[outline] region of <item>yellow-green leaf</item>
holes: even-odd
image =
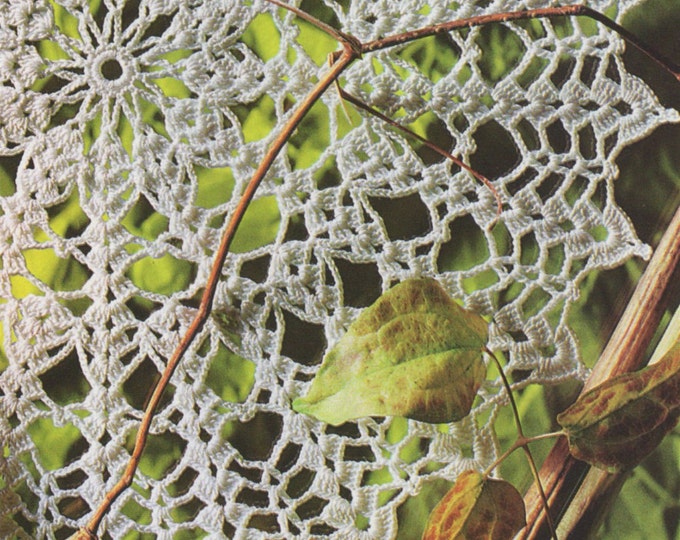
[[[603,469],[614,472],[637,465],[641,460],[655,449],[661,441],[677,424],[680,411],[680,342],[676,344],[658,363],[636,372],[624,374],[613,378],[594,388],[582,396],[570,407],[556,418],[568,437],[571,454],[575,457]]]
[[[455,484],[431,512],[422,540],[510,540],[526,525],[525,509],[522,497],[516,489],[506,481],[487,478],[475,471],[465,471],[458,478]]]
[[[364,416],[402,416],[432,423],[457,421],[468,414],[485,374],[482,352],[488,338],[488,326],[485,320],[455,303],[434,279],[408,279],[386,292],[351,325],[346,334],[326,356],[306,396],[295,400],[292,407],[296,410],[333,425]]]

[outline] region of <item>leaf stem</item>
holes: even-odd
[[[521,423],[519,412],[512,392],[511,387],[500,362],[494,353],[487,347],[483,349],[494,361],[499,371],[504,386],[508,394],[518,434],[518,439],[512,447],[521,446],[527,458],[530,468],[543,502],[546,515],[553,539],[558,540],[555,525],[551,515],[548,500],[540,478],[539,472],[532,454],[527,445],[528,440],[524,435]],[[515,447],[510,449],[514,451]]]
[[[488,476],[504,461],[513,453],[518,449],[524,447],[530,443],[546,439],[561,437],[565,435],[561,429],[560,431],[551,432],[529,437],[518,437],[511,447],[501,454],[491,465],[487,467],[483,473],[484,476]]]

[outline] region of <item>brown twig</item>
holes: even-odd
[[[121,478],[106,495],[88,522],[74,537],[81,538],[95,538],[101,521],[115,500],[131,485],[144,449],[154,415],[161,398],[177,366],[205,323],[210,313],[215,293],[229,248],[239,225],[258,187],[278,154],[308,111],[329,86],[335,83],[340,75],[353,61],[370,52],[391,47],[425,37],[458,29],[516,20],[581,15],[595,19],[618,33],[680,80],[680,68],[649,47],[623,28],[603,15],[584,6],[572,6],[548,8],[481,16],[439,24],[365,43],[361,43],[353,37],[329,26],[306,13],[279,0],[266,0],[271,3],[289,10],[330,34],[340,42],[342,49],[332,55],[330,68],[321,78],[285,124],[265,155],[246,187],[223,233],[199,307],[195,316],[170,359],[155,388],[143,416],[136,438],[133,452]],[[463,164],[458,163],[492,189],[498,201],[498,195],[487,179]],[[458,160],[449,154],[449,159]],[[358,106],[366,110],[363,104]]]
[[[423,137],[414,132],[405,126],[388,117],[338,86],[338,91],[341,97],[361,109],[375,116],[389,125],[405,133],[409,136],[417,140],[426,146],[471,174],[491,191],[496,201],[497,209],[497,218],[499,218],[502,212],[502,200],[500,194],[495,186],[484,176],[447,151]]]
[[[470,28],[495,23],[501,23],[521,20],[547,18],[547,19],[569,16],[581,16],[593,19],[615,32],[646,55],[666,71],[680,81],[680,67],[620,25],[601,13],[586,6],[577,4],[576,5],[518,11],[478,16],[434,25],[427,27],[386,37],[363,44],[361,49],[364,54],[374,51],[410,42],[425,37],[445,33],[464,28]]]
[[[666,292],[674,283],[673,274],[678,271],[680,259],[680,206],[664,234],[637,286],[608,344],[594,368],[584,388],[584,392],[618,374],[639,369],[645,362],[644,354],[653,337],[665,309]],[[565,439],[561,439],[554,446],[541,468],[541,476],[551,507],[564,507],[589,469],[585,464],[570,457],[568,446]],[[540,498],[535,490],[530,490],[525,497],[528,525],[520,538],[525,540],[542,538],[545,525]],[[593,494],[592,489],[609,488],[615,475],[594,471],[586,487]],[[582,492],[581,497],[587,500],[588,496]]]
[[[200,304],[196,314],[173,354],[156,386],[143,416],[137,435],[132,455],[121,478],[105,496],[103,501],[89,521],[84,532],[95,536],[101,521],[113,503],[131,484],[147,440],[152,420],[159,402],[177,366],[209,316],[217,286],[228,251],[237,229],[258,187],[278,154],[308,111],[323,93],[360,54],[353,41],[342,41],[343,52],[300,104],[295,112],[285,124],[267,152],[246,187],[222,236]]]

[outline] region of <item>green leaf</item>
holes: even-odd
[[[346,334],[326,356],[305,398],[297,398],[292,404],[295,410],[334,425],[359,417],[394,415],[434,423],[457,421],[468,414],[485,374],[482,352],[488,338],[488,324],[478,315],[465,310],[453,301],[434,279],[408,279],[386,292],[351,325]]]
[[[677,424],[680,411],[680,342],[677,342],[659,362],[636,372],[617,376],[596,387],[582,396],[570,407],[556,418],[568,437],[571,455],[597,467],[613,472],[634,466],[656,448],[661,441]]]
[[[458,478],[454,485],[438,504],[431,513],[422,540],[462,540],[467,539],[484,540],[488,539],[499,540],[511,539],[526,525],[525,509],[522,497],[514,487],[506,481],[487,478],[475,471],[465,471]]]

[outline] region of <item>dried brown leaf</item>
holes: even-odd
[[[570,407],[558,416],[557,420],[567,435],[572,456],[598,467],[613,472],[634,466],[655,449],[667,433],[674,429],[680,413],[680,343],[677,343],[660,361],[639,371],[614,377],[583,395]]]
[[[466,539],[485,540],[511,540],[525,525],[525,510],[522,497],[516,489],[506,481],[487,478],[477,471],[465,471],[460,475],[452,488],[442,499],[431,513],[422,540],[462,540]]]

